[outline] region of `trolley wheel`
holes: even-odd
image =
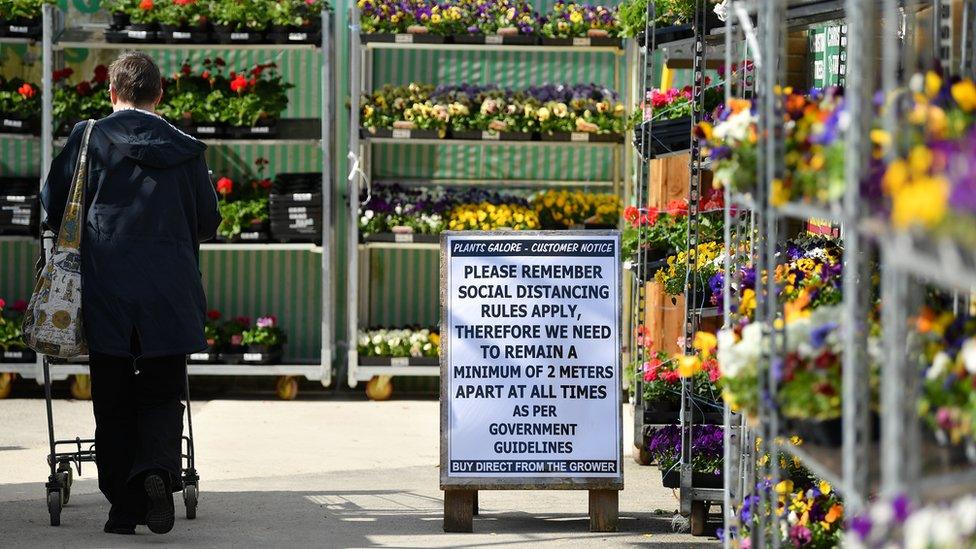
[[[651,455],[650,454],[646,447],[639,447],[635,446],[634,459],[639,465],[646,466],[650,465],[652,461]]]
[[[15,374],[9,372],[0,373],[0,399],[8,398],[12,391],[14,378]]]
[[[704,535],[707,518],[707,504],[703,501],[691,501],[690,524],[690,533],[694,536],[700,536]]]
[[[70,390],[72,397],[78,400],[91,400],[91,383],[89,375],[80,374],[72,376],[72,381],[70,386]]]
[[[199,492],[196,484],[185,484],[183,491],[183,497],[185,506],[186,516],[187,520],[192,520],[196,518],[196,514]]]
[[[276,385],[276,394],[280,400],[294,400],[298,393],[298,380],[293,376],[282,376],[278,378]]]
[[[62,495],[57,491],[50,491],[47,495],[47,501],[50,518],[50,522],[51,526],[60,526],[60,518],[62,507]]]
[[[374,376],[367,382],[365,390],[367,396],[370,400],[377,401],[385,401],[390,399],[393,393],[392,376],[384,375],[379,376]]]
[[[61,488],[61,502],[63,506],[67,505],[70,499],[71,488],[73,481],[73,475],[70,469],[64,470],[59,470],[57,474],[59,484]]]

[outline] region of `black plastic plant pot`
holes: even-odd
[[[645,282],[654,280],[654,275],[661,269],[667,267],[667,257],[659,259],[650,260],[645,263],[643,273]]]
[[[244,349],[242,348],[239,350],[230,350],[223,352],[219,353],[218,358],[218,363],[229,364],[239,364],[243,361],[244,355]]]
[[[269,139],[278,136],[278,128],[275,120],[269,120],[265,122],[260,122],[252,126],[232,126],[228,128],[229,137],[243,139]]]
[[[279,44],[320,44],[322,39],[321,25],[310,24],[306,26],[273,26],[267,36],[270,41]]]
[[[267,230],[245,230],[234,237],[233,242],[246,243],[252,243],[267,242],[271,240],[270,232]]]
[[[42,22],[40,18],[31,19],[17,18],[19,19],[8,20],[3,23],[2,35],[9,37],[34,39],[42,37]]]
[[[203,139],[208,139],[221,138],[227,136],[227,132],[226,125],[222,123],[201,123],[180,121],[176,125],[184,132],[196,137]]]
[[[119,12],[113,12],[111,15],[112,22],[110,27],[114,30],[120,30],[124,29],[130,25],[131,19],[129,15],[125,13]]]
[[[453,43],[464,44],[515,45],[535,45],[539,43],[539,38],[535,35],[518,34],[514,35],[488,34],[466,34],[464,35],[455,35],[452,39]]]
[[[10,114],[0,114],[0,133],[25,134],[37,134],[40,126],[38,118],[33,116],[28,117]]]
[[[712,474],[692,472],[692,487],[697,488],[722,489],[724,486],[724,474]],[[673,470],[666,472],[662,471],[662,483],[664,487],[675,489],[680,488],[680,474],[678,470]]]
[[[691,116],[669,120],[652,122],[650,128],[650,140],[647,153],[647,158],[652,158],[669,154],[683,152],[689,150],[691,145]],[[643,141],[645,134],[645,129],[648,122],[643,122],[634,128],[634,145],[638,152],[645,155]]]
[[[110,29],[105,31],[105,38],[107,42],[116,43],[159,43],[161,39],[155,24],[130,24],[124,28],[119,30]]]
[[[226,44],[248,44],[261,43],[265,41],[265,32],[262,30],[232,27],[225,25],[214,25],[214,33],[219,43]]]
[[[209,345],[206,350],[195,353],[191,353],[187,358],[188,363],[201,364],[208,364],[217,363],[219,355],[218,350],[215,345]]]
[[[792,435],[797,435],[807,444],[830,448],[840,448],[843,443],[843,423],[842,418],[823,420],[802,419],[786,418],[787,431]],[[872,412],[869,421],[869,441],[877,441],[880,435],[880,419],[878,415]]]
[[[206,25],[192,27],[188,25],[161,25],[160,36],[165,43],[178,44],[185,44],[190,43],[201,44],[211,42],[211,34],[207,29]]]
[[[379,356],[360,356],[358,360],[360,365],[367,366],[435,366],[440,364],[438,357],[401,357]]]
[[[253,345],[249,345],[243,354],[242,359],[242,363],[255,364],[273,364],[280,363],[283,354],[281,346]]]
[[[361,43],[379,42],[388,43],[402,43],[407,44],[411,43],[426,44],[436,44],[445,43],[445,37],[438,35],[419,33],[400,33],[396,34],[388,33],[372,33],[368,34],[360,34]]]
[[[509,132],[507,131],[499,132],[488,130],[452,130],[449,136],[453,139],[495,141],[530,141],[534,139],[534,134],[529,132]]]
[[[406,243],[440,243],[440,235],[409,233],[375,233],[364,237],[364,242],[383,242]]]
[[[22,349],[20,350],[5,350],[0,353],[0,362],[5,363],[20,363],[25,364],[37,362],[37,353],[30,349]]]
[[[407,139],[437,139],[442,138],[437,130],[409,129],[370,128],[369,128],[360,128],[360,138],[384,138]]]
[[[540,135],[542,141],[557,142],[590,142],[619,143],[623,142],[623,134],[607,133],[579,132],[542,132]]]
[[[541,44],[551,46],[578,47],[611,47],[622,48],[622,39],[614,37],[585,37],[565,38],[541,37]]]

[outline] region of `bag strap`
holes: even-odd
[[[83,233],[84,219],[85,188],[87,180],[88,166],[88,152],[90,136],[95,120],[89,119],[84,130],[79,153],[68,194],[67,202],[62,218],[55,249],[76,248],[80,247],[81,237]]]

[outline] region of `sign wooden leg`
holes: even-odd
[[[479,516],[479,493],[478,491],[474,491],[473,498],[473,516]]]
[[[616,532],[618,524],[618,500],[619,492],[616,490],[589,490],[589,506],[590,532]]]
[[[473,519],[477,498],[477,490],[444,490],[444,520],[443,529],[445,532],[460,533],[469,533],[473,531]]]

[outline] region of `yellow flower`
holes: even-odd
[[[894,194],[901,190],[907,182],[909,177],[908,165],[904,160],[896,159],[890,163],[886,172],[883,178],[883,185],[885,190],[890,194]]]
[[[697,356],[692,356],[682,355],[677,358],[678,364],[677,371],[679,376],[683,378],[689,378],[701,371],[701,362]]]
[[[574,23],[575,24],[581,23],[583,19],[583,17],[581,13],[577,11],[575,11],[570,14],[570,21]]]
[[[828,495],[832,492],[832,487],[829,482],[822,479],[819,483],[818,488],[823,495]]]
[[[542,107],[537,110],[537,116],[540,121],[544,121],[549,119],[550,115],[550,111],[547,107]]]
[[[952,96],[962,109],[966,112],[971,112],[976,106],[976,86],[972,81],[968,80],[962,80],[953,85],[951,89]]]
[[[770,201],[774,206],[781,206],[789,201],[789,192],[785,190],[782,182],[779,178],[772,181],[772,187]]]
[[[702,353],[703,358],[708,359],[711,355],[711,350],[717,347],[717,336],[713,333],[704,331],[700,331],[695,334],[693,347]]]
[[[942,177],[924,177],[911,184],[907,185],[892,196],[892,223],[899,228],[904,228],[916,224],[925,227],[932,227],[943,219],[947,211],[950,186],[947,180]]]
[[[776,485],[775,490],[778,495],[783,496],[793,492],[793,482],[787,479],[786,480],[782,480]]]
[[[940,76],[933,71],[929,71],[925,77],[925,93],[930,98],[937,96],[942,86],[942,80]]]
[[[885,147],[889,145],[891,141],[890,135],[886,131],[879,129],[875,129],[870,132],[871,141],[875,144],[880,146]]]

